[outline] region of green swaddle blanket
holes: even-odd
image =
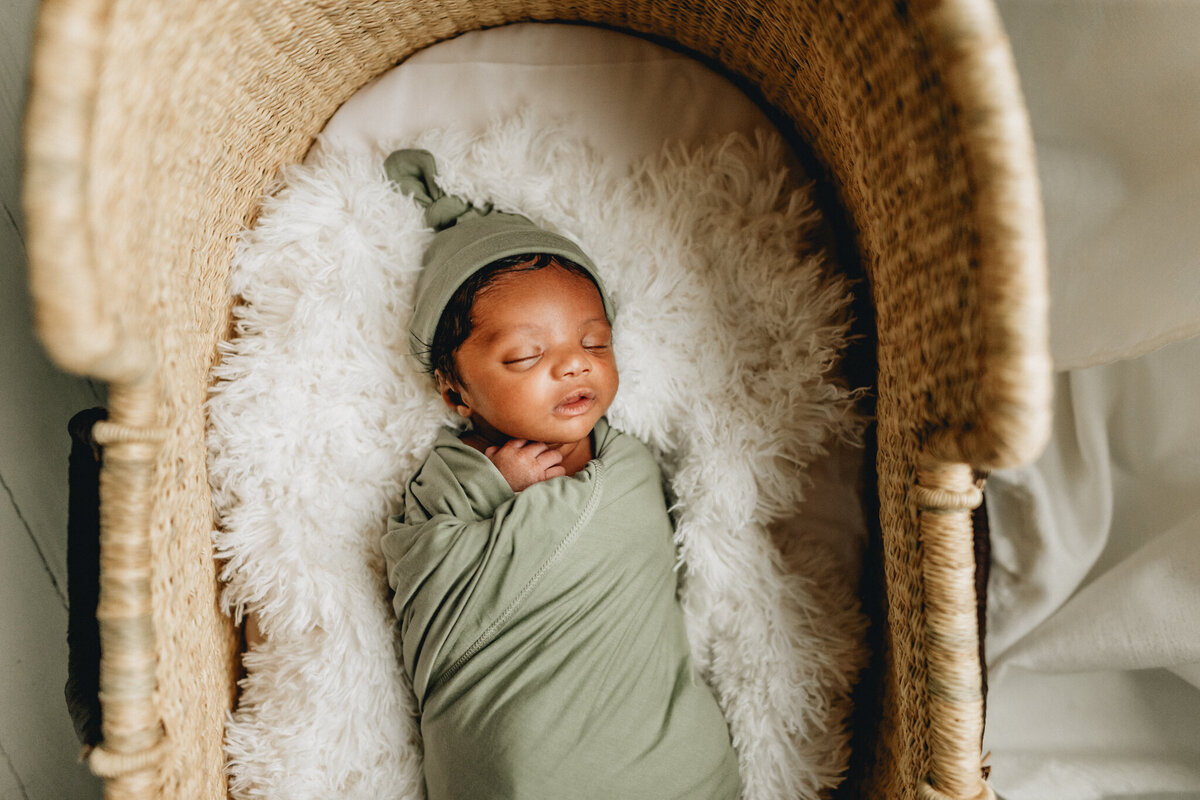
[[[408,485],[403,512],[391,520],[383,544],[401,635],[404,666],[416,693],[425,752],[424,767],[428,798],[511,798],[522,800],[577,798],[732,800],[740,793],[737,765],[726,722],[709,688],[694,673],[682,613],[676,598],[675,551],[658,467],[647,447],[601,420],[592,431],[594,460],[573,476],[547,480],[514,494],[494,464],[447,429],[441,430],[429,458]]]

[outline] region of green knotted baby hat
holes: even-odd
[[[457,196],[445,193],[436,183],[437,169],[433,155],[425,150],[407,149],[392,152],[384,162],[385,173],[401,192],[412,197],[424,210],[426,224],[437,232],[423,257],[421,274],[418,278],[413,317],[409,327],[410,345],[426,369],[430,369],[428,352],[443,312],[457,289],[472,275],[494,261],[511,256],[543,253],[566,258],[585,268],[598,287],[608,320],[613,321],[614,309],[593,262],[576,243],[565,237],[539,227],[525,216],[497,211],[490,207],[478,208]]]

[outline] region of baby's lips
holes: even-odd
[[[578,406],[587,404],[595,400],[595,391],[586,388],[574,390],[563,398],[556,406],[556,410],[570,410]]]

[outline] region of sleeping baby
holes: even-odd
[[[571,240],[537,227],[524,217],[473,206],[437,188],[434,158],[423,150],[393,152],[385,164],[389,178],[424,207],[427,223],[438,231],[425,255],[410,332],[411,342],[448,406],[468,422],[465,432],[440,430],[431,454],[408,484],[402,512],[391,519],[382,544],[400,627],[403,665],[415,691],[424,747],[424,774],[429,800],[449,798],[583,798],[731,800],[739,795],[737,761],[724,717],[709,688],[695,674],[676,590],[674,538],[656,462],[642,442],[609,426],[604,416],[618,389],[618,373],[611,346],[612,306],[590,260]]]

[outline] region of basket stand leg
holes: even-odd
[[[928,456],[921,460],[915,493],[919,514],[919,531],[924,552],[923,563],[926,598],[925,645],[928,665],[931,766],[929,781],[918,788],[922,800],[992,800],[995,795],[983,776],[980,751],[983,731],[983,695],[979,648],[978,619],[975,600],[975,558],[971,512],[982,503],[982,491],[969,464],[943,462]]]

